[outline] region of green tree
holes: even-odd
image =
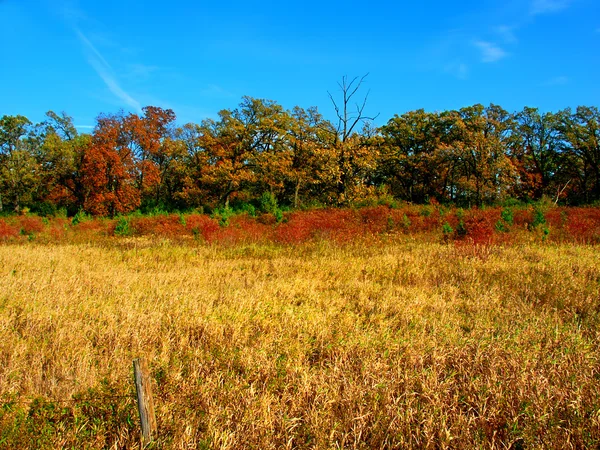
[[[509,154],[513,161],[518,172],[518,182],[515,187],[518,196],[527,198],[538,199],[545,195],[555,195],[556,184],[560,181],[558,175],[560,168],[561,148],[563,144],[559,129],[559,117],[552,113],[541,114],[537,108],[525,107],[523,111],[519,112],[515,117],[514,135],[510,145]]]
[[[66,207],[72,214],[82,208],[84,203],[84,192],[81,172],[85,154],[91,142],[91,136],[87,134],[79,134],[76,129],[71,118],[64,112],[60,115],[50,111],[46,113],[47,119],[43,124],[42,142],[38,159],[42,167],[43,185],[43,199],[58,207]]]
[[[501,199],[507,195],[515,177],[515,172],[506,152],[511,130],[511,115],[496,105],[491,105],[486,108],[479,104],[469,107],[463,108],[458,111],[446,114],[452,123],[449,133],[449,144],[441,144],[447,160],[452,161],[452,172],[450,176],[451,182],[448,187],[454,199],[465,204],[481,206],[485,203],[492,203]]]
[[[395,197],[417,203],[423,203],[431,197],[443,195],[445,176],[448,172],[447,165],[443,165],[439,150],[442,139],[441,127],[442,121],[438,113],[427,113],[423,109],[394,116],[381,130],[384,140],[378,165],[379,182],[388,185],[391,192]]]
[[[577,183],[577,200],[587,202],[600,200],[600,111],[595,107],[579,106],[573,114],[569,108],[559,113],[560,118],[559,129],[565,144],[564,150],[567,158],[568,169]]]
[[[0,211],[4,209],[6,203],[11,205],[14,211],[19,212],[25,203],[31,203],[34,193],[39,186],[40,176],[40,168],[35,158],[36,142],[35,130],[30,121],[25,116],[9,116],[5,115],[0,120]]]

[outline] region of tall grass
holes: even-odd
[[[496,247],[439,244],[402,237],[337,246],[323,240],[299,246],[249,245],[228,246],[182,245],[146,238],[121,238],[95,244],[2,245],[0,254],[0,448],[129,448],[138,446],[139,434],[131,371],[132,358],[146,356],[151,369],[160,436],[158,445],[167,448],[594,448],[600,445],[600,257],[596,247],[530,244]]]

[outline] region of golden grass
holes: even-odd
[[[324,242],[298,247],[250,246],[231,247],[184,245],[138,239],[118,240],[95,245],[0,245],[0,448],[130,448],[138,445],[139,435],[131,370],[132,358],[146,356],[151,367],[160,438],[157,446],[168,448],[596,448],[600,443],[600,255],[598,248],[582,246],[459,247],[410,240],[339,247]]]

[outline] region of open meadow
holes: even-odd
[[[133,358],[144,356],[151,369],[160,448],[597,448],[600,443],[600,257],[597,246],[535,242],[490,246],[460,245],[398,236],[360,241],[343,246],[322,239],[299,245],[208,245],[193,241],[184,243],[149,237],[108,238],[92,243],[17,243],[0,245],[0,448],[139,448],[139,425],[131,367]]]

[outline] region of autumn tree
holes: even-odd
[[[117,214],[130,212],[139,206],[141,198],[141,194],[138,184],[139,176],[134,153],[130,146],[130,142],[124,129],[124,119],[122,115],[99,116],[93,135],[91,144],[85,153],[81,169],[83,194],[84,201],[83,206],[85,210],[93,214],[113,216]]]
[[[47,119],[42,124],[42,143],[40,147],[39,158],[42,169],[44,193],[43,199],[55,207],[63,207],[72,213],[83,207],[84,201],[84,190],[82,182],[82,167],[85,155],[91,142],[91,136],[87,134],[79,134],[73,124],[73,120],[66,113],[58,114],[50,110],[46,115]]]
[[[371,139],[365,139],[358,131],[368,122],[374,120],[378,116],[367,116],[365,110],[368,98],[368,93],[360,100],[355,102],[357,94],[369,74],[360,77],[356,77],[351,80],[344,76],[338,84],[341,94],[341,98],[337,100],[330,92],[329,96],[335,110],[337,119],[337,126],[330,131],[331,143],[337,160],[336,169],[336,189],[339,203],[343,204],[360,196],[367,182],[363,175],[373,169],[377,158],[375,154],[377,147],[371,147]]]
[[[245,97],[239,107],[233,110],[224,110],[219,113],[219,120],[215,121],[209,119],[202,122],[199,141],[203,154],[202,182],[213,195],[218,203],[228,206],[232,195],[247,199],[258,190],[265,189],[275,191],[282,190],[286,169],[290,162],[289,156],[285,150],[285,130],[288,125],[289,117],[277,103],[270,101]]]
[[[151,106],[143,107],[143,115],[131,114],[124,118],[123,129],[125,139],[134,156],[137,167],[136,185],[146,203],[167,206],[174,202],[175,191],[177,191],[178,183],[175,179],[178,172],[184,156],[184,149],[175,139],[175,125],[176,115],[172,110]]]
[[[177,128],[175,132],[175,139],[182,148],[183,154],[182,164],[179,181],[180,188],[177,194],[177,200],[182,206],[187,208],[202,205],[209,196],[207,189],[202,180],[202,178],[206,172],[208,164],[208,155],[205,148],[203,135],[204,131],[203,126],[193,123],[189,123]]]
[[[250,138],[247,143],[253,154],[253,158],[249,161],[256,175],[256,182],[253,187],[253,195],[259,197],[263,192],[268,192],[279,198],[284,190],[284,186],[292,164],[292,156],[288,138],[288,132],[292,126],[293,119],[288,111],[284,110],[282,106],[271,100],[254,99],[246,97],[240,106],[240,116],[247,125],[247,133]]]
[[[384,140],[378,164],[378,171],[380,182],[388,185],[391,192],[395,197],[417,203],[422,203],[433,197],[438,197],[443,191],[446,183],[440,188],[440,181],[449,170],[446,163],[452,164],[452,160],[442,162],[442,156],[439,151],[440,145],[444,138],[442,126],[443,121],[438,113],[426,113],[423,109],[409,112],[391,119],[381,130]]]
[[[292,119],[287,138],[291,160],[286,177],[286,186],[287,197],[296,209],[299,205],[301,188],[313,198],[325,201],[322,197],[328,186],[334,185],[336,179],[330,176],[335,170],[335,154],[331,151],[330,136],[333,129],[331,123],[325,120],[315,107],[306,110],[296,106],[291,113]]]
[[[514,180],[515,171],[505,151],[511,131],[511,115],[497,105],[491,105],[486,108],[479,104],[445,114],[446,119],[450,121],[447,139],[449,143],[442,143],[441,147],[445,155],[445,160],[452,165],[452,170],[449,176],[450,182],[447,187],[452,193],[451,198],[461,203],[479,206],[497,201],[508,195],[508,188]]]

